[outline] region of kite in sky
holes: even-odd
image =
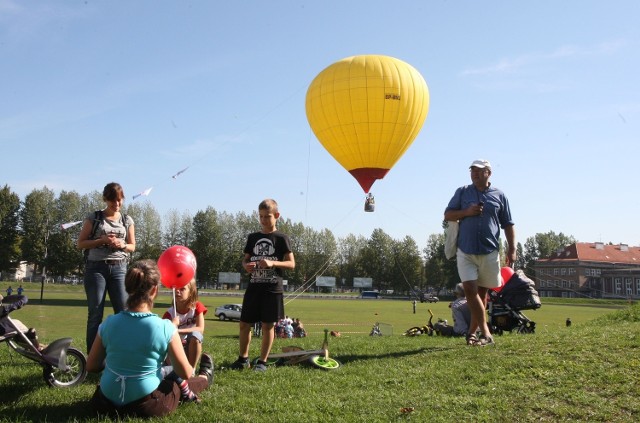
[[[176,174],[171,177],[174,179],[178,179],[176,178],[190,168],[188,167],[186,168],[185,168],[176,173]]]
[[[152,190],[153,188],[154,187],[150,187],[140,193],[133,196],[132,199],[134,200],[139,197],[142,196],[148,196]]]
[[[79,224],[83,222],[84,221],[74,221],[76,222],[72,222],[61,224],[61,229],[64,230],[68,229]]]

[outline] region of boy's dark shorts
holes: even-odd
[[[284,310],[283,293],[274,293],[257,290],[247,289],[244,296],[240,320],[247,323],[265,322],[270,323],[274,323],[285,317]]]

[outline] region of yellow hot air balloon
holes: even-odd
[[[329,66],[317,75],[308,88],[306,99],[306,112],[309,123],[314,133],[326,150],[359,182],[365,193],[368,193],[375,180],[382,179],[406,151],[418,134],[426,118],[429,107],[429,94],[427,84],[419,72],[410,65],[396,58],[380,55],[359,55],[343,59]]]

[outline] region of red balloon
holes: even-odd
[[[164,286],[171,289],[178,289],[187,285],[194,277],[197,265],[196,259],[192,251],[186,247],[180,245],[176,245],[169,248],[162,253],[157,262],[161,277],[161,281]]]
[[[500,272],[503,280],[503,286],[508,283],[508,282],[514,274],[515,272],[512,267],[504,266],[506,267],[502,267]]]

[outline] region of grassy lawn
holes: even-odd
[[[477,348],[466,347],[462,338],[425,337],[403,338],[404,329],[425,323],[428,307],[439,317],[451,319],[447,302],[417,304],[417,314],[413,314],[411,302],[389,300],[296,299],[287,305],[287,315],[301,319],[309,332],[307,339],[276,339],[274,352],[289,344],[315,350],[321,346],[324,328],[341,331],[342,337],[330,339],[330,355],[344,364],[336,371],[323,371],[303,365],[272,368],[265,374],[224,370],[237,356],[237,322],[219,322],[212,314],[217,305],[240,302],[242,297],[200,296],[208,308],[205,350],[213,354],[218,368],[214,385],[201,395],[204,403],[184,405],[165,421],[282,422],[503,421],[637,421],[640,417],[640,307],[608,303],[544,301],[540,310],[524,313],[538,325],[534,335],[506,334],[496,339],[497,347]],[[38,366],[0,345],[0,421],[109,421],[95,416],[86,404],[99,378],[92,374],[82,386],[68,390],[47,388]],[[86,312],[82,287],[45,287],[44,299],[41,304],[39,286],[32,289],[25,285],[31,303],[11,315],[36,328],[45,343],[60,337],[73,337],[75,346],[83,349]],[[368,333],[375,322],[382,322],[392,336],[369,337]],[[160,314],[169,305],[170,296],[158,298],[155,310]],[[257,355],[259,339],[252,342],[252,356]],[[574,322],[570,328],[564,327],[567,316]]]

